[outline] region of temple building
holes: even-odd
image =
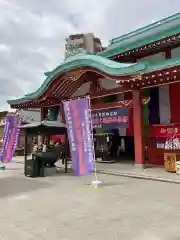
[[[52,121],[56,118],[60,109],[62,121],[64,118],[62,101],[73,98],[81,97],[89,95],[91,99],[91,106],[92,110],[122,107],[128,108],[129,114],[129,126],[125,129],[119,129],[119,137],[125,139],[125,145],[129,146],[125,152],[129,153],[129,149],[135,149],[133,158],[136,164],[140,165],[146,162],[159,165],[164,163],[163,154],[165,150],[165,143],[167,139],[166,133],[180,131],[180,108],[179,104],[180,82],[180,13],[178,13],[132,32],[121,36],[111,40],[109,45],[104,51],[92,54],[73,45],[68,46],[68,50],[65,61],[51,71],[45,73],[45,81],[38,90],[19,99],[11,100],[7,101],[11,108],[21,109],[32,108],[41,108],[41,119],[47,118],[48,109],[52,116]],[[180,151],[177,146],[177,151]]]

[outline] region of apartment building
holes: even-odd
[[[65,54],[67,58],[69,47],[69,46],[74,45],[76,45],[80,47],[81,48],[85,49],[87,52],[92,53],[99,52],[103,51],[104,47],[103,49],[101,41],[99,38],[95,37],[93,33],[90,33],[86,34],[82,34],[68,35],[70,36],[66,38],[66,44],[65,46],[66,54]]]

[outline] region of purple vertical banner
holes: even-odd
[[[8,135],[9,124],[8,117],[10,116],[6,117],[4,128],[4,132],[2,146],[1,153],[3,153],[3,152],[6,147]]]
[[[10,115],[6,117],[6,119],[4,129],[3,143],[2,152],[2,161],[3,163],[6,157],[6,154],[8,146],[8,144],[10,136],[11,128],[13,118],[14,117]]]
[[[13,157],[16,150],[17,145],[19,140],[20,129],[19,126],[20,126],[22,122],[22,118],[20,116],[16,115],[15,118],[14,130],[13,141],[11,153],[10,158],[11,161]]]
[[[6,117],[6,120],[4,134],[3,141],[2,158],[2,162],[7,162],[11,161],[16,149],[17,144],[19,136],[19,130],[20,132],[19,126],[21,122],[21,118],[17,115],[10,115]]]
[[[72,166],[77,176],[87,175],[91,174],[93,170],[93,162],[95,161],[94,156],[95,156],[94,151],[92,137],[91,132],[92,134],[91,123],[91,122],[89,110],[89,100],[86,98],[81,98],[83,99],[79,99],[67,101],[63,103],[66,121],[66,123],[68,127],[68,135],[69,141],[72,160]]]

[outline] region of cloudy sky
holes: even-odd
[[[105,46],[108,44],[108,40],[147,24],[159,20],[164,17],[177,13],[180,9],[180,0],[90,0],[5,0],[0,0],[0,110],[9,109],[5,99],[12,99],[33,91],[38,88],[45,78],[43,73],[52,69],[62,62],[64,55],[64,38],[70,34],[86,32],[92,32],[98,37],[100,37]]]

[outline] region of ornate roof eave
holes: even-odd
[[[114,75],[116,79],[120,79],[119,83],[126,87],[126,83],[128,86],[133,85],[131,88],[136,85],[136,81],[138,85],[146,86],[146,82],[152,83],[148,80],[146,80],[150,74],[153,75],[152,78],[160,78],[164,81],[161,73],[162,78],[159,73],[169,69],[176,68],[180,65],[180,59],[173,59],[165,60],[161,62],[153,64],[147,61],[143,63],[133,64],[121,64],[104,58],[91,55],[83,55],[77,57],[71,61],[70,60],[61,65],[53,71],[51,73],[46,79],[42,85],[35,93],[26,95],[25,97],[20,99],[7,101],[10,105],[21,104],[35,100],[37,100],[49,87],[53,82],[53,80],[57,79],[57,75],[58,77],[66,68],[68,73],[68,67],[70,70],[79,68],[82,66],[96,67],[99,71],[103,71],[110,74],[114,73],[119,75]],[[94,56],[96,60],[100,58],[102,62],[93,60],[92,59]],[[126,75],[126,79],[122,80]],[[123,66],[127,66],[124,69]],[[167,82],[169,81],[167,78]],[[128,80],[127,78],[128,75]]]
[[[146,64],[142,63],[128,64],[119,63],[105,58],[100,56],[89,54],[80,54],[70,57],[66,60],[60,65],[51,72],[46,73],[46,78],[44,82],[38,90],[33,93],[25,95],[24,97],[19,99],[13,100],[8,100],[7,103],[10,104],[17,104],[36,99],[44,93],[48,88],[52,81],[56,79],[59,76],[68,72],[75,70],[79,68],[88,67],[104,73],[111,76],[115,76],[116,78],[123,77],[140,73],[146,69]]]
[[[125,107],[129,108],[133,106],[133,100],[124,100],[120,101],[108,103],[106,103],[96,104],[92,105],[92,110],[99,110],[111,108],[121,107]],[[141,103],[144,105],[148,104],[150,100],[150,97],[146,98],[141,98]]]
[[[35,105],[40,107],[46,107],[59,106],[60,103],[58,99],[50,100],[47,99],[47,100],[41,102],[41,101],[32,102],[21,104],[15,104],[10,106],[13,108],[24,109],[28,108],[26,109],[32,108],[33,110]],[[103,108],[103,106],[106,108],[120,107],[124,106],[129,107],[132,103],[132,94],[131,96],[132,90],[130,90],[125,92],[124,91],[124,96],[126,100],[121,100],[116,102],[110,103],[93,104],[92,107],[93,109],[99,107]],[[143,94],[141,97],[142,98],[142,102],[143,104],[147,104],[149,102],[150,98],[143,98]],[[88,95],[84,95],[80,97],[83,97]],[[93,95],[92,98],[90,95],[91,99],[93,99]],[[104,95],[100,96],[103,97]],[[76,96],[75,98],[72,99],[76,99]],[[105,96],[107,96],[106,94]],[[67,98],[66,100],[68,100]]]
[[[139,89],[149,88],[155,86],[159,86],[163,84],[168,84],[178,82],[180,82],[179,78],[180,68],[180,59],[168,59],[170,60],[165,60],[165,61],[154,64],[149,63],[149,65],[146,61],[146,70],[141,74],[136,77],[131,81],[130,82],[123,80],[118,81],[118,83],[123,85],[125,87],[129,86],[129,88],[141,88]]]

